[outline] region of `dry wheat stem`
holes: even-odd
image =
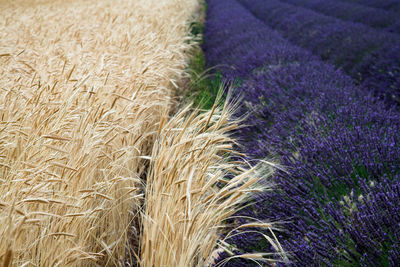
[[[253,192],[268,189],[269,185],[259,182],[268,178],[272,172],[272,167],[268,165],[262,167],[248,168],[244,163],[230,162],[227,156],[236,153],[231,149],[234,142],[229,135],[232,129],[236,128],[239,123],[229,119],[232,113],[232,106],[227,106],[228,100],[223,107],[215,105],[210,111],[202,113],[195,111],[191,113],[189,107],[183,110],[168,121],[160,130],[152,151],[150,170],[147,182],[146,195],[146,208],[143,214],[143,232],[141,245],[141,264],[146,267],[159,266],[205,266],[212,263],[215,252],[218,247],[218,234],[227,219],[231,217],[248,199]],[[272,237],[265,236],[269,242],[277,247],[277,251],[283,251],[279,244],[271,231]],[[273,228],[267,223],[253,223],[242,227]],[[247,259],[251,255],[242,255]],[[229,174],[232,178],[226,179]]]
[[[158,130],[170,108],[172,90],[184,74],[191,45],[188,41],[188,23],[197,7],[197,1],[171,0],[124,1],[60,0],[0,1],[0,263],[4,266],[110,266],[123,265],[125,260],[134,258],[129,248],[132,236],[131,225],[137,218],[142,199],[141,180],[147,166],[145,157],[149,155]]]

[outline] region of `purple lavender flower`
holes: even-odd
[[[242,217],[234,223],[247,223],[246,215],[268,221],[284,221],[285,231],[278,237],[285,250],[290,253],[293,266],[398,266],[400,262],[399,252],[400,180],[400,115],[397,110],[386,106],[369,92],[355,85],[350,77],[302,49],[292,45],[279,34],[262,23],[235,0],[209,0],[208,7],[204,50],[209,65],[217,65],[226,79],[242,78],[243,82],[234,92],[243,96],[243,103],[237,116],[248,114],[246,126],[235,133],[244,152],[252,159],[275,158],[285,167],[286,171],[277,170],[273,178],[277,188],[273,191],[258,193],[253,196],[254,203],[235,214]],[[260,234],[236,232],[226,240],[235,247],[234,253],[275,252]],[[227,266],[257,266],[254,262],[241,259],[228,261]],[[220,256],[220,263],[229,256],[223,252]],[[269,15],[273,17],[277,14],[271,10]]]
[[[281,0],[284,2],[308,8],[312,10],[328,16],[332,16],[344,20],[357,22],[376,28],[381,28],[391,32],[400,33],[400,27],[394,27],[395,23],[400,23],[400,17],[398,13],[388,11],[376,8],[366,6],[352,2],[346,2],[331,0]]]
[[[277,30],[284,36],[294,43],[308,49],[323,59],[328,61],[338,67],[342,68],[354,78],[381,98],[386,100],[389,104],[398,103],[400,96],[400,89],[397,84],[400,83],[400,75],[396,75],[400,66],[400,61],[392,57],[392,53],[387,51],[394,51],[400,44],[400,38],[398,35],[374,29],[358,23],[348,22],[320,14],[308,9],[288,4],[275,0],[240,0],[257,18],[262,20],[269,26]],[[382,69],[380,62],[390,63]],[[373,53],[375,61],[368,60]],[[372,78],[375,82],[364,82]],[[364,71],[368,63],[369,71]],[[380,76],[379,80],[374,78]],[[383,70],[385,73],[381,75]]]
[[[400,1],[398,0],[340,0],[343,1],[361,4],[367,6],[378,8],[385,10],[387,10],[400,13]]]

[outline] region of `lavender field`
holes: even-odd
[[[252,217],[262,222],[273,222],[282,229],[276,234],[289,259],[285,262],[262,234],[268,231],[257,228],[243,230],[235,227],[224,240],[231,245],[230,250],[220,253],[216,263],[221,266],[400,266],[400,29],[400,0],[365,1],[271,0],[209,0],[203,47],[208,67],[212,67],[227,81],[234,81],[233,95],[243,97],[236,116],[246,116],[245,126],[235,132],[240,148],[247,156],[246,161],[253,162],[264,159],[277,162],[281,166],[273,175],[274,190],[254,194],[248,205],[236,213],[236,218],[230,222],[236,225],[249,223]],[[251,258],[235,257],[246,253],[260,256]]]

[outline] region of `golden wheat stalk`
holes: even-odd
[[[143,200],[142,179],[146,175],[147,160],[163,116],[169,112],[173,88],[183,76],[192,43],[188,42],[188,21],[197,7],[197,1],[171,0],[128,1],[62,0],[0,1],[0,236],[0,263],[4,266],[116,266],[136,261],[130,244],[137,238],[139,229],[131,228],[138,219],[138,211]]]
[[[222,108],[216,105],[209,111],[201,114],[197,111],[189,112],[189,107],[182,110],[164,125],[160,125],[160,133],[155,142],[150,160],[150,173],[147,179],[145,203],[145,210],[143,214],[143,232],[141,246],[141,265],[145,267],[160,266],[204,266],[212,264],[214,253],[217,249],[218,234],[224,226],[224,222],[234,214],[248,199],[250,194],[267,188],[259,182],[271,174],[271,168],[261,171],[257,168],[249,168],[243,163],[229,161],[229,155],[235,154],[232,148],[234,141],[228,134],[237,127],[238,122],[231,121],[232,108],[227,105],[228,100]],[[240,227],[270,227],[270,224],[244,225]],[[274,245],[278,243],[275,237],[268,240]],[[228,174],[233,178],[227,179]],[[282,251],[280,246],[277,251]]]

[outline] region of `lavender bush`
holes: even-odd
[[[398,0],[340,0],[343,1],[361,4],[367,6],[378,8],[382,9],[396,12],[400,12],[400,1]]]
[[[380,9],[374,8],[351,2],[345,2],[333,0],[283,0],[283,2],[308,8],[328,16],[332,16],[341,19],[361,23],[372,27],[385,29],[396,33],[400,33],[400,27],[392,27],[400,21],[400,17],[398,13],[388,11]]]
[[[396,266],[400,264],[399,244],[400,238],[400,117],[398,112],[384,106],[381,101],[353,84],[353,80],[332,66],[323,62],[308,52],[292,45],[276,32],[263,24],[235,0],[209,0],[204,49],[208,63],[218,65],[224,77],[231,79],[239,76],[244,81],[234,92],[243,96],[243,103],[238,115],[250,113],[246,122],[247,126],[236,133],[244,151],[249,155],[249,159],[276,158],[287,170],[277,171],[273,178],[276,185],[275,191],[261,193],[254,196],[255,203],[238,212],[242,219],[236,219],[235,224],[247,222],[246,216],[268,221],[285,221],[285,231],[280,234],[279,239],[285,250],[291,254],[292,266]],[[258,252],[275,252],[260,234],[234,231],[236,235],[226,240],[234,245],[236,254]],[[242,259],[228,261],[227,266],[257,266],[254,262]],[[224,252],[219,259],[221,264],[229,255]],[[234,38],[241,38],[240,42]]]
[[[390,51],[396,51],[396,47],[400,46],[400,37],[396,34],[392,34],[384,31],[380,31],[364,25],[351,22],[347,22],[317,13],[311,10],[291,5],[275,0],[240,0],[257,18],[259,18],[271,27],[277,29],[284,36],[294,43],[308,49],[317,55],[335,65],[342,68],[360,83],[369,80],[364,86],[374,91],[376,95],[387,100],[390,103],[399,103],[400,95],[400,89],[397,85],[400,81],[400,76],[396,75],[388,80],[383,78],[390,76],[390,73],[396,73],[400,67],[400,61],[396,60],[398,56]],[[382,69],[379,62],[389,62],[388,66]],[[371,61],[367,59],[371,54],[377,61]],[[381,75],[381,71],[388,72],[384,75]],[[368,67],[368,71],[364,70]]]
[[[242,14],[243,7],[238,4],[229,8],[229,12],[219,14],[219,9],[225,9],[223,1],[218,8],[211,8],[213,3],[209,2],[208,17],[206,25],[205,40],[203,47],[207,54],[207,63],[210,67],[217,66],[219,71],[223,73],[225,78],[233,80],[238,77],[246,77],[251,71],[268,61],[271,65],[278,64],[283,61],[291,61],[299,58],[310,59],[312,54],[306,53],[300,48],[288,49],[284,47],[289,45],[280,34],[266,27],[264,23],[258,20],[249,12]],[[217,11],[219,20],[214,24],[212,18]],[[234,27],[235,31],[224,30]]]
[[[399,33],[400,29],[400,21],[399,19],[396,23],[391,26],[387,28],[385,29],[390,32]]]

